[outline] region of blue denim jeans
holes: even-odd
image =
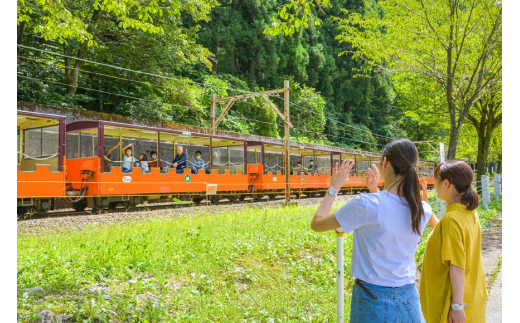
[[[419,295],[417,290],[415,284],[409,284],[399,287],[387,287],[375,285],[361,281],[359,282],[374,295],[377,299],[373,298],[357,284],[355,284],[352,291],[350,321],[352,323],[381,323],[386,322],[390,323],[405,322],[421,323],[425,321],[422,314]]]

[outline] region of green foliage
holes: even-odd
[[[331,321],[335,320],[336,235],[316,233],[309,228],[310,216],[317,206],[288,206],[275,208],[242,208],[238,210],[181,217],[173,217],[73,231],[67,230],[41,235],[22,235],[18,237],[18,267],[17,280],[18,288],[40,286],[53,295],[58,296],[32,302],[33,296],[18,295],[18,317],[25,318],[46,308],[56,313],[75,314],[77,320],[118,320],[122,322],[201,321]],[[350,272],[350,254],[352,250],[352,234],[345,236],[345,274]],[[347,276],[345,282],[347,291],[352,287],[353,277]],[[342,203],[335,203],[334,210],[340,207]],[[111,297],[104,300],[101,293]],[[348,316],[348,300],[346,310]]]

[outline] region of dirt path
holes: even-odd
[[[486,322],[502,322],[502,276],[501,272],[502,244],[502,214],[500,213],[495,220],[490,222],[490,226],[482,230],[482,258],[488,286],[488,299],[486,313]]]

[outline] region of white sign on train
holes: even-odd
[[[183,131],[182,134],[187,135],[191,135],[191,132]]]
[[[206,194],[209,195],[215,195],[217,192],[217,185],[219,184],[207,184]]]
[[[122,180],[123,180],[123,182],[127,183],[131,182],[132,178],[129,176],[124,176]]]

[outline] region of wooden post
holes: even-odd
[[[211,127],[213,130],[212,134],[215,135],[216,129],[214,129],[216,113],[215,110],[215,99],[216,97],[215,93],[212,93],[211,96]]]
[[[284,105],[285,121],[284,123],[285,129],[285,184],[286,182],[285,189],[285,197],[286,203],[290,203],[290,147],[289,143],[290,137],[290,130],[289,126],[290,122],[289,105],[289,81],[285,79],[284,83],[284,87],[286,91],[284,93]]]

